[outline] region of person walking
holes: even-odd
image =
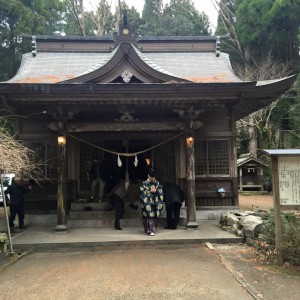
[[[123,216],[124,210],[124,200],[126,196],[126,187],[125,182],[124,180],[120,180],[120,182],[113,188],[111,192],[110,199],[111,204],[115,209],[115,217],[114,228],[117,230],[123,230],[120,226],[120,220]],[[107,210],[111,210],[109,207]]]
[[[155,235],[157,223],[157,218],[160,216],[163,209],[163,191],[162,187],[156,179],[155,169],[150,168],[148,171],[148,179],[142,182],[142,185],[140,186],[141,204],[143,219],[144,230],[147,235],[153,236]]]
[[[92,180],[92,194],[90,198],[91,202],[92,200],[93,202],[96,197],[96,191],[98,184],[99,186],[99,202],[102,202],[103,200],[105,184],[106,184],[107,171],[105,169],[104,160],[96,156],[95,158],[94,156],[89,172],[88,170],[89,179]]]
[[[30,189],[31,191],[32,186],[30,185],[25,186],[21,177],[17,176],[16,176],[13,181],[4,192],[6,200],[9,204],[10,208],[9,225],[12,230],[14,227],[14,222],[16,215],[18,215],[19,227],[19,229],[25,229],[24,220],[25,215],[24,208],[24,199],[23,195],[29,191]],[[9,199],[8,197],[9,194]]]
[[[181,205],[184,200],[184,194],[180,187],[178,185],[170,183],[167,183],[163,188],[165,204],[166,204],[167,223],[167,227],[164,228],[167,229],[176,229],[179,221]]]

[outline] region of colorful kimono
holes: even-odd
[[[148,178],[147,180],[143,182],[140,188],[141,201],[141,205],[143,217],[143,221],[145,232],[149,234],[154,233],[157,221],[157,217],[160,216],[163,209],[163,192],[162,188],[157,180],[151,182]],[[156,190],[156,193],[151,193],[151,189],[153,186]]]

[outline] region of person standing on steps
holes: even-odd
[[[124,180],[120,180],[118,184],[113,188],[111,192],[110,199],[111,204],[115,209],[115,219],[114,228],[117,230],[123,230],[120,226],[120,220],[123,216],[124,210],[124,200],[126,196],[126,187],[125,182]],[[108,208],[107,210],[113,210],[109,208]]]
[[[148,179],[144,181],[140,187],[141,202],[142,214],[144,229],[145,233],[151,236],[155,235],[157,223],[157,219],[161,214],[163,207],[163,191],[162,187],[156,179],[155,169],[150,168],[148,171]]]
[[[167,183],[163,188],[165,204],[166,204],[167,223],[167,227],[164,228],[167,229],[176,229],[179,221],[181,205],[184,200],[184,194],[180,187],[178,185],[170,183]]]
[[[95,156],[92,161],[92,163],[89,172],[88,170],[89,180],[92,180],[92,194],[90,198],[91,201],[94,201],[96,198],[96,191],[98,184],[99,186],[99,191],[98,198],[99,202],[103,202],[104,190],[106,182],[107,173],[105,169],[105,167],[104,160],[99,158],[100,157]]]

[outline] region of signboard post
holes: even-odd
[[[281,209],[290,210],[295,210],[300,208],[300,150],[294,149],[291,150],[285,149],[283,150],[263,150],[268,155],[272,157],[272,161],[273,194],[275,225],[275,241],[277,253],[277,265],[283,265],[283,238],[281,216]]]

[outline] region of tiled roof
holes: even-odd
[[[23,55],[22,63],[18,72],[15,77],[8,81],[11,83],[57,83],[80,76],[99,69],[107,63],[114,53],[53,52],[39,52],[35,58],[30,53]],[[222,52],[218,58],[214,53],[193,52],[187,53],[142,53],[136,50],[138,54],[144,61],[148,65],[157,71],[195,82],[203,83],[214,82],[220,83],[233,82],[240,82],[241,80],[234,75],[231,67],[228,55]]]
[[[219,57],[216,57],[215,53],[193,52],[195,53],[145,53],[146,57],[157,65],[168,71],[176,76],[196,82],[200,83],[227,82],[242,82],[239,78],[235,76],[231,67],[228,54],[221,53]]]
[[[77,53],[55,52],[41,52],[34,58],[31,53],[24,54],[23,56],[21,65],[15,77],[8,81],[10,83],[56,83],[79,76],[96,65],[100,65],[105,63],[109,53]]]

